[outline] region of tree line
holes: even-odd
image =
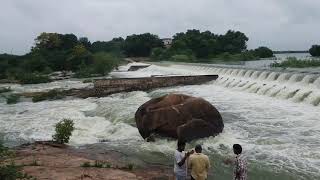
[[[107,74],[121,62],[120,49],[123,39],[115,39],[106,43],[98,42],[91,43],[86,37],[81,37],[79,38],[73,34],[44,33],[44,32],[35,38],[35,42],[30,52],[22,56],[18,56],[5,54],[0,55],[0,79],[5,79],[22,83],[41,83],[50,81],[48,74],[54,71],[71,71],[75,72],[75,77],[80,77],[103,76]]]
[[[128,36],[125,40],[123,46],[123,51],[126,56],[133,57],[151,57],[152,60],[162,60],[185,61],[200,62],[206,60],[218,59],[227,60],[252,60],[262,58],[273,57],[273,51],[266,47],[260,47],[254,50],[247,50],[247,42],[249,39],[245,34],[239,31],[228,30],[224,35],[215,34],[209,31],[202,32],[198,30],[186,30],[188,31],[175,34],[172,41],[172,45],[168,48],[166,48],[161,40],[158,36],[148,33],[137,35]]]
[[[50,80],[47,75],[54,71],[74,71],[76,77],[102,76],[108,74],[112,69],[116,68],[124,57],[150,57],[150,60],[157,61],[165,60],[170,61],[201,62],[205,61],[226,60],[256,60],[262,58],[273,57],[273,51],[266,47],[261,47],[251,50],[247,50],[247,43],[249,39],[243,32],[230,30],[223,34],[216,34],[209,31],[202,32],[194,29],[174,34],[171,47],[165,47],[161,39],[157,35],[149,33],[139,34],[134,34],[126,37],[125,39],[121,37],[115,38],[109,41],[98,41],[92,42],[86,37],[78,37],[74,34],[42,33],[35,38],[34,45],[29,53],[22,56],[18,56],[5,54],[0,54],[0,79],[6,79],[15,80],[24,83],[46,82]],[[310,50],[310,54],[314,56],[320,56],[320,45],[314,45]]]

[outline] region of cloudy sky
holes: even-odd
[[[320,0],[0,0],[0,53],[7,53],[22,54],[28,52],[33,44],[34,38],[42,32],[75,33],[78,37],[87,36],[91,41],[102,40],[108,40],[120,36],[125,37],[131,34],[149,32],[157,34],[161,37],[170,37],[176,33],[192,29],[209,30],[215,33],[224,33],[229,29],[238,30],[246,33],[249,38],[248,47],[253,48],[260,46],[267,46],[275,50],[306,50],[313,44],[320,44]]]

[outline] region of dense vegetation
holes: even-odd
[[[314,45],[309,49],[309,53],[313,56],[316,57],[320,57],[320,45]]]
[[[155,35],[148,33],[144,33],[146,34],[134,35],[128,36],[124,42],[124,46],[123,46],[125,54],[130,57],[149,57],[153,48],[162,47],[163,47],[163,43],[161,39],[156,35]]]
[[[50,80],[48,74],[54,71],[71,71],[76,72],[77,77],[98,76],[105,75],[118,65],[121,59],[120,52],[122,39],[115,39],[109,42],[95,42],[92,44],[86,37],[78,38],[74,34],[41,33],[35,40],[35,45],[28,54],[21,56],[17,56],[5,54],[0,55],[0,79],[16,80],[24,84],[29,84],[49,82]]]
[[[161,47],[154,48],[151,56],[153,60],[166,60],[179,61],[198,62],[214,60],[256,60],[260,58],[273,57],[273,51],[265,47],[260,47],[254,50],[247,50],[247,45],[248,37],[244,33],[237,31],[233,31],[229,30],[226,34],[222,35],[215,34],[209,31],[201,32],[198,30],[189,30],[185,33],[177,33],[174,37],[171,47],[166,49]]]
[[[289,57],[284,61],[280,63],[274,62],[276,63],[271,64],[271,67],[275,67],[290,68],[298,68],[315,67],[320,67],[320,59],[310,59],[304,60],[298,59],[294,57]]]
[[[0,55],[0,79],[5,79],[8,81],[19,82],[23,84],[29,84],[49,82],[50,78],[49,75],[54,71],[70,71],[75,72],[75,77],[81,78],[107,75],[112,69],[116,68],[123,57],[150,57],[154,61],[167,60],[189,62],[197,62],[221,60],[254,60],[273,56],[273,52],[269,49],[265,47],[260,47],[254,50],[247,50],[247,45],[248,37],[242,32],[229,30],[225,35],[215,34],[209,31],[201,32],[198,30],[188,30],[187,32],[177,33],[174,37],[173,42],[171,47],[165,48],[161,39],[156,35],[148,33],[128,36],[124,39],[120,37],[112,39],[111,41],[98,41],[91,43],[89,39],[85,37],[78,37],[73,34],[43,33],[36,37],[34,45],[29,53],[22,56],[18,56],[5,54]]]

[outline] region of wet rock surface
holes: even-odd
[[[224,126],[221,115],[216,108],[207,101],[201,98],[198,98],[181,94],[170,94],[168,95],[153,99],[140,106],[135,115],[136,124],[142,137],[148,140],[152,138],[153,134],[158,134],[162,136],[175,138],[180,140],[189,141],[200,138],[212,136],[215,136],[223,131]]]

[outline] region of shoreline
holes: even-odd
[[[3,163],[8,163],[12,161],[17,165],[22,167],[23,172],[37,179],[68,180],[82,179],[103,180],[101,179],[112,180],[148,180],[173,179],[172,168],[168,166],[149,164],[145,162],[138,165],[134,163],[140,160],[118,151],[91,146],[85,146],[78,148],[66,145],[62,145],[47,141],[36,142],[22,145],[12,149],[15,154],[14,158],[6,159]],[[89,162],[91,167],[87,167]]]

